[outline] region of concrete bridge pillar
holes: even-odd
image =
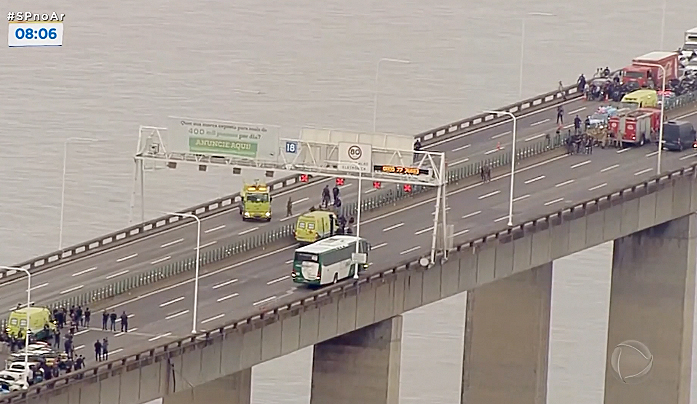
[[[605,404],[640,404],[645,403],[690,404],[690,394],[695,288],[695,273],[697,246],[697,217],[694,214],[644,230],[614,241],[612,279],[610,303],[605,386]],[[640,342],[650,351],[650,355],[642,355],[632,347],[635,343],[617,345],[629,340]],[[619,375],[613,368],[613,355],[616,351],[614,363],[619,365]],[[647,375],[642,375],[652,359],[651,368]]]
[[[178,392],[164,397],[162,404],[251,404],[251,391],[252,369],[249,368],[230,375],[225,376],[197,386],[193,388]]]
[[[552,276],[552,262],[480,287],[467,293],[461,404],[546,404]]]
[[[310,404],[397,404],[399,400],[399,389],[401,356],[402,316],[397,316],[315,345],[314,350]]]

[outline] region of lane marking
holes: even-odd
[[[175,240],[161,245],[161,248],[165,248],[181,242],[185,240],[182,238],[179,239]]]
[[[165,320],[169,320],[180,316],[185,314],[189,313],[189,310],[187,309],[167,316],[166,315]]]
[[[486,152],[483,154],[488,155],[494,153],[498,151],[503,150],[503,146],[499,149],[493,149]]]
[[[342,186],[339,186],[339,189],[342,190],[346,188],[350,187],[354,184],[352,183],[348,183]]]
[[[291,264],[294,260],[292,259],[290,260],[288,260],[283,263],[285,264]]]
[[[271,285],[282,281],[290,278],[290,275],[287,275],[283,276],[267,282],[267,285]]]
[[[573,110],[568,113],[570,115],[577,113],[586,109],[585,105],[584,107],[581,107]]]
[[[571,168],[574,169],[591,163],[591,160],[586,160],[586,161],[572,165]]]
[[[114,355],[123,351],[123,348],[119,348],[117,349],[109,352],[110,355]]]
[[[74,276],[78,276],[83,274],[88,273],[98,268],[96,267],[92,267],[75,273],[71,275],[74,277]]]
[[[520,196],[513,199],[514,202],[520,201],[521,200],[526,199],[531,196],[529,195],[531,194],[525,194],[527,195]]]
[[[402,255],[410,253],[415,251],[421,248],[421,246],[416,246],[409,249],[405,250],[401,252],[400,251],[400,255]]]
[[[481,211],[476,211],[465,215],[460,218],[465,219],[466,219],[473,216],[477,215],[481,213]]]
[[[494,222],[498,222],[508,219],[508,215],[507,215],[505,216],[504,216],[494,220]]]
[[[553,204],[556,203],[560,202],[564,200],[564,198],[560,198],[544,203],[544,206],[548,206]]]
[[[58,294],[64,294],[72,292],[83,288],[84,286],[85,285],[80,285],[75,287],[59,292],[61,293]]]
[[[33,291],[44,287],[48,285],[49,283],[47,282],[36,286],[32,286],[30,289],[30,291]]]
[[[462,146],[452,149],[452,152],[455,152],[463,150],[468,148],[472,145],[471,144],[467,144],[463,146]]]
[[[251,232],[255,231],[259,229],[259,227],[252,227],[254,228],[247,229],[243,231],[238,233],[238,235],[242,235],[247,234]]]
[[[658,154],[658,151],[656,151],[646,154],[647,159],[649,157],[650,157],[654,156]]]
[[[216,289],[238,282],[238,279],[233,279],[228,281],[227,281],[213,286],[212,289]]]
[[[391,226],[386,227],[381,231],[385,232],[396,229],[403,226],[405,224],[403,223],[399,223]]]
[[[655,170],[652,168],[648,168],[643,170],[634,173],[635,176],[638,176],[649,172]]]
[[[171,258],[171,256],[168,256],[161,258],[151,262],[152,265],[154,265],[165,261]]]
[[[545,136],[545,133],[541,133],[524,139],[524,142],[528,142],[539,138]]]
[[[219,298],[215,301],[220,302],[239,296],[238,295],[240,294],[236,293],[232,293],[232,294]]]
[[[680,158],[679,160],[683,160],[697,156],[697,153],[695,153],[681,157]]]
[[[124,261],[135,257],[138,256],[138,253],[136,253],[117,259],[116,262],[119,263]]]
[[[224,317],[225,315],[225,313],[221,313],[221,314],[215,316],[201,321],[201,324],[203,324],[219,319]]]
[[[372,188],[364,192],[364,194],[369,194],[378,190],[376,188]]]
[[[166,337],[170,336],[173,333],[169,332],[167,333],[158,335],[147,340],[150,342],[152,342],[160,339]]]
[[[118,272],[114,274],[109,275],[105,278],[107,279],[111,279],[117,277],[121,275],[123,275],[129,272],[129,270],[125,270]]]
[[[465,158],[461,160],[459,160],[449,165],[452,166],[453,166],[461,164],[466,162],[469,161],[469,158]]]
[[[290,202],[293,204],[291,205],[293,205],[304,202],[310,199],[308,198],[310,197],[303,197],[305,198],[301,198],[295,201]]]
[[[601,188],[607,186],[607,183],[602,183],[602,184],[592,187],[587,190],[592,191],[593,191]]]
[[[555,187],[561,187],[572,183],[576,181],[574,179],[570,179],[570,180],[565,181],[561,183],[556,184]]]
[[[480,200],[496,195],[500,193],[501,191],[499,190],[497,190],[480,196],[477,198]]]
[[[543,120],[530,124],[531,128],[533,126],[538,126],[538,125],[546,123],[550,121],[550,119],[548,118]]]
[[[619,167],[619,164],[614,164],[614,165],[604,168],[600,170],[601,173],[606,172],[608,171],[616,168]]]
[[[255,306],[272,301],[272,300],[276,299],[276,296],[271,296],[269,297],[254,303],[253,302],[253,306]]]
[[[462,235],[469,232],[469,229],[464,229],[464,230],[454,233],[453,236],[454,237],[461,235]]]
[[[628,146],[627,148],[621,149],[615,152],[618,154],[623,153],[631,149]]]
[[[76,351],[84,348],[86,346],[84,345],[80,345],[76,347],[75,348]]]
[[[160,304],[159,307],[165,307],[172,304],[176,303],[185,299],[184,295],[174,299]]]
[[[90,331],[90,329],[88,328],[86,329],[84,329],[80,331],[74,333],[74,336],[78,336],[86,333]]]
[[[429,226],[431,227],[425,228],[416,232],[415,231],[415,235],[419,235],[433,230],[433,226]]]
[[[114,335],[114,337],[118,337],[126,334],[135,332],[139,329],[136,327],[128,330],[128,332],[120,332]]]
[[[216,240],[209,242],[201,245],[200,244],[199,249],[203,249],[207,247],[211,246],[217,243],[217,240]],[[196,247],[194,247],[193,249],[195,252],[196,248]]]
[[[129,319],[135,316],[135,314],[128,314],[127,317]],[[120,317],[114,322],[118,323],[121,322],[121,318]]]
[[[381,243],[377,245],[372,247],[371,250],[375,250],[376,249],[381,248],[387,245],[387,243]]]
[[[511,134],[511,131],[508,131],[492,136],[491,139],[496,139],[500,137],[507,136],[505,135]],[[455,151],[455,150],[456,149],[452,150]]]
[[[288,220],[293,219],[301,215],[300,214],[299,212],[298,214],[296,214],[286,217],[280,219],[281,222]]]
[[[224,224],[218,226],[204,231],[204,233],[208,234],[209,233],[225,228],[227,226]]]
[[[523,183],[528,184],[547,178],[544,175],[540,175],[540,176],[527,180]]]

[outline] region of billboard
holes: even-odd
[[[274,162],[278,161],[279,149],[279,136],[280,128],[276,126],[225,121],[170,117],[168,128],[169,135],[167,144],[165,146],[169,152],[180,153],[190,153],[234,157],[245,159],[268,161]]]
[[[350,142],[340,142],[338,145],[338,169],[348,171],[369,173],[372,169],[372,145]]]

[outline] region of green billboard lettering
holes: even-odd
[[[229,155],[252,158],[256,158],[257,154],[258,144],[249,142],[224,140],[220,139],[210,139],[195,137],[189,137],[189,144],[190,152],[199,153],[222,154]]]

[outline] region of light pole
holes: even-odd
[[[375,134],[376,129],[377,105],[378,103],[378,83],[380,64],[382,61],[397,63],[408,64],[411,62],[407,60],[388,58],[380,58],[377,63],[375,80],[374,97],[374,106],[373,127],[373,131]]]
[[[662,90],[661,101],[660,118],[659,137],[658,142],[657,165],[657,174],[660,175],[661,171],[661,163],[663,143],[663,133],[665,105],[666,78],[666,71],[665,67],[659,64],[647,63],[642,62],[636,64],[640,65],[659,68],[663,72],[662,83]]]
[[[523,68],[524,60],[525,38],[525,23],[526,17],[525,19],[525,15],[522,19],[521,42],[520,62],[519,85],[519,99],[522,99],[523,81]],[[529,16],[546,16],[544,17],[554,16],[554,14],[543,12],[531,12],[526,14]]]
[[[62,176],[61,199],[60,217],[59,234],[59,245],[58,249],[62,250],[63,230],[64,215],[65,197],[65,183],[66,179],[67,159],[68,144],[71,142],[96,142],[98,139],[89,138],[71,137],[65,140],[64,145]]]
[[[512,219],[513,215],[514,183],[514,179],[516,158],[516,147],[517,125],[517,117],[513,113],[506,111],[483,111],[486,113],[501,115],[506,115],[510,116],[513,122],[512,139],[511,171],[510,182],[510,195],[509,204],[508,227],[513,225]]]
[[[0,269],[5,270],[12,270],[24,272],[27,276],[27,293],[26,316],[26,322],[24,356],[24,367],[26,373],[28,370],[28,349],[29,341],[30,311],[29,309],[31,301],[31,275],[29,271],[23,268],[15,267],[4,266],[0,266]]]
[[[665,27],[665,21],[667,4],[667,0],[663,0],[662,13],[661,25],[660,44],[660,49],[663,50],[664,41]]]
[[[188,213],[179,213],[169,212],[170,215],[178,216],[195,219],[197,223],[197,233],[196,252],[195,275],[194,297],[193,310],[192,333],[196,333],[197,319],[198,291],[199,287],[200,253],[201,222],[200,218],[195,215]]]

